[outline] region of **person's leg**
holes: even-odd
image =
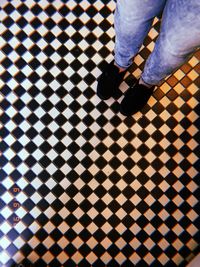
[[[165,6],[162,19],[161,28],[159,36],[157,40],[153,51],[146,62],[143,72],[141,76],[142,80],[147,83],[151,85],[158,85],[165,77],[169,75],[182,65],[192,55],[196,48],[200,46],[200,0],[194,0],[190,1],[186,0],[168,0]]]
[[[138,82],[131,88],[127,92],[123,100],[122,101],[120,109],[122,114],[127,115],[131,115],[137,112],[143,108],[151,96],[156,85],[166,77],[169,75],[184,63],[200,45],[200,0],[194,0],[190,1],[186,0],[167,0],[163,13],[160,33],[154,48],[145,65],[144,70],[141,76],[143,85]],[[144,86],[146,82],[148,86]]]
[[[97,94],[101,99],[106,100],[113,96],[116,91],[123,80],[126,70],[132,63],[132,59],[139,50],[152,24],[154,17],[160,14],[164,7],[166,0],[118,0],[117,2],[114,19],[114,23],[116,35],[115,42],[115,61],[108,64],[103,72],[98,79],[97,90]]]
[[[114,16],[114,26],[116,35],[115,40],[115,50],[114,48],[115,56],[115,62],[118,67],[125,69],[129,67],[132,63],[132,59],[138,52],[140,48],[152,25],[153,19],[157,16],[162,12],[166,2],[166,0],[150,0],[146,1],[142,0],[117,0],[116,8]]]

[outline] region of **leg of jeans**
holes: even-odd
[[[166,1],[167,0],[117,0],[117,3],[114,18],[114,25],[116,34],[115,45],[115,60],[116,64],[120,67],[125,68],[129,67],[132,63],[132,59],[138,52],[145,38],[149,31],[153,21],[154,17],[158,15],[163,11]]]
[[[194,0],[190,1],[186,0],[168,0],[165,6],[163,14],[161,28],[159,37],[157,40],[153,51],[146,62],[143,72],[141,76],[144,82],[153,85],[157,85],[166,77],[176,70],[191,57],[193,53],[200,45],[200,0]]]

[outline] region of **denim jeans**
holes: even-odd
[[[156,41],[155,46],[153,51],[147,60],[141,76],[145,82],[151,85],[156,85],[167,76],[177,69],[192,56],[193,52],[200,46],[200,0],[117,0],[117,3],[114,18],[114,25],[116,34],[115,47],[115,62],[119,67],[126,68],[132,64],[133,57],[137,54],[152,25],[154,17],[162,15],[161,26],[159,36]]]

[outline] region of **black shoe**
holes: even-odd
[[[126,71],[120,72],[119,71],[118,67],[114,65],[114,61],[113,61],[107,65],[105,69],[98,79],[97,92],[97,94],[101,99],[106,100],[113,96],[116,91],[123,80]]]
[[[149,99],[153,93],[155,86],[150,87],[150,88],[142,84],[141,83],[140,85],[138,80],[133,86],[129,88],[125,94],[125,96],[121,103],[120,110],[121,113],[126,116],[130,116],[136,113],[142,109],[147,103]]]

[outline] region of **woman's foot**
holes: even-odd
[[[149,86],[139,83],[139,81],[137,81],[134,86],[130,87],[125,94],[125,96],[121,103],[120,110],[121,113],[126,116],[130,116],[136,113],[142,109],[147,103],[149,99],[153,93],[155,86]]]
[[[115,65],[114,61],[113,61],[107,65],[105,69],[100,76],[98,80],[97,90],[97,94],[101,99],[106,100],[113,96],[114,94],[117,90],[122,82],[126,72],[126,69],[119,68],[119,67]]]

